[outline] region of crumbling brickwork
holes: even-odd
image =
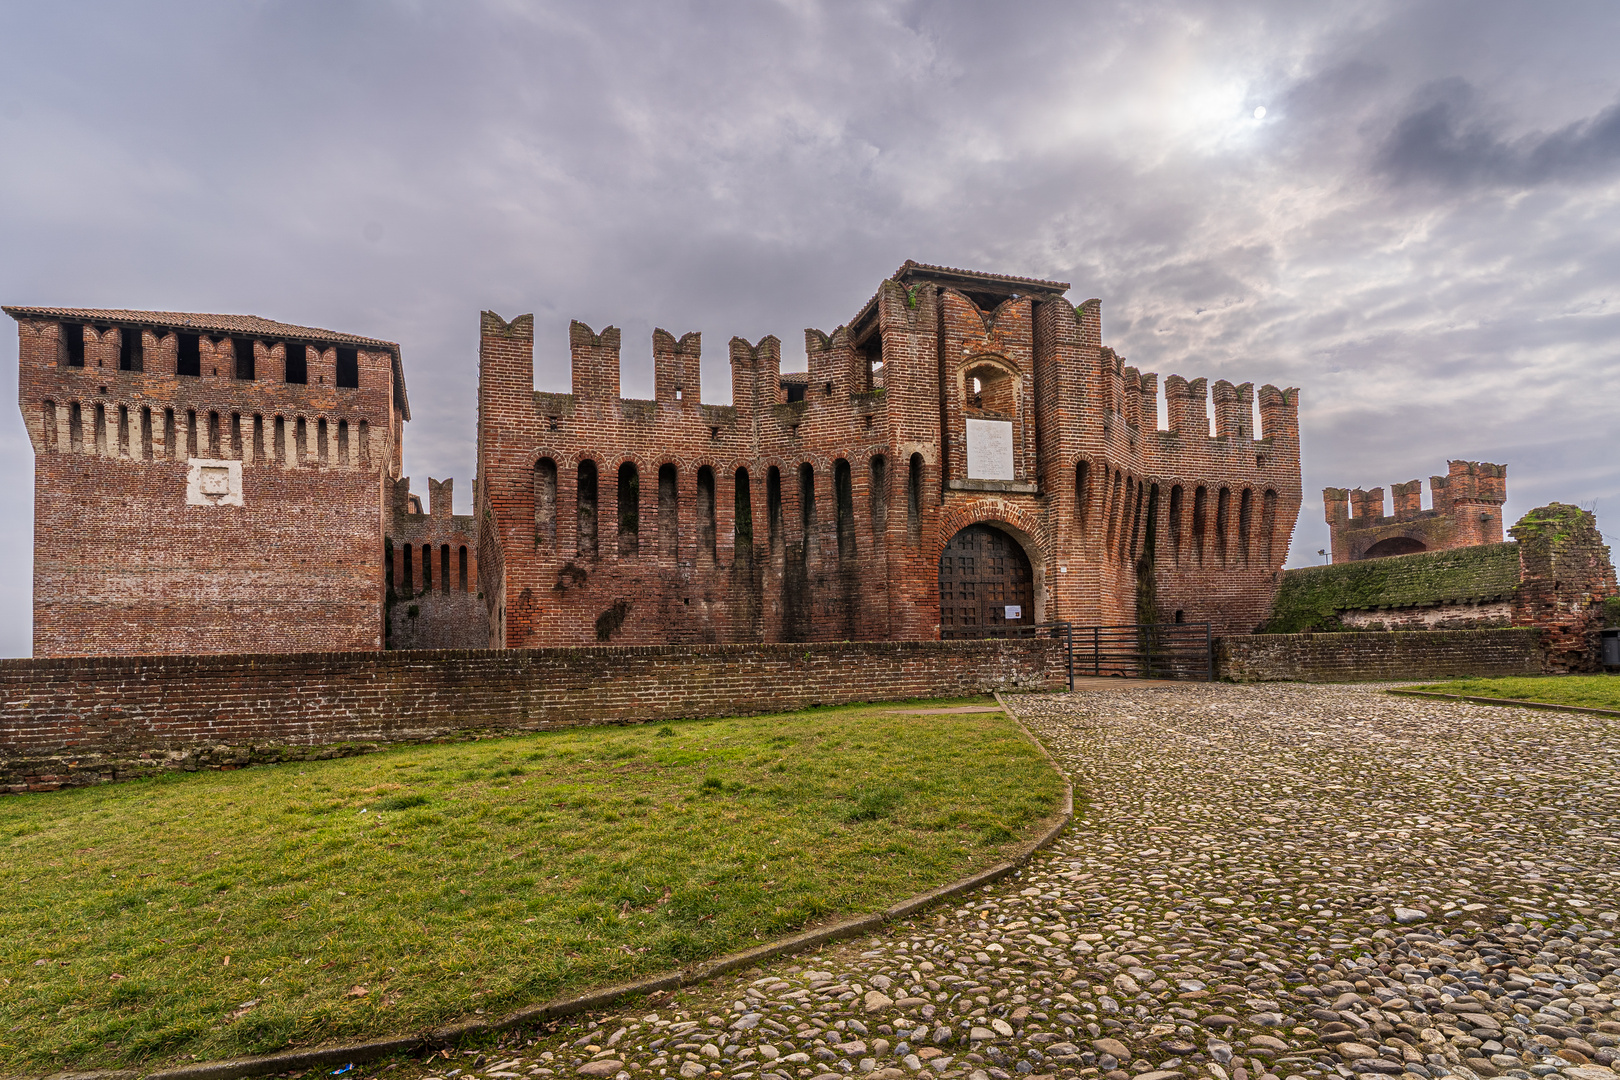
[[[418,497],[410,493],[410,478],[401,478],[393,483],[390,530],[384,545],[384,569],[387,591],[387,647],[393,649],[468,649],[488,646],[488,623],[478,589],[477,551],[475,517],[452,514],[453,481],[429,479],[429,507],[425,514]]]
[[[733,405],[701,403],[699,335],[654,333],[655,397],[644,402],[619,396],[620,332],[571,326],[572,393],[535,392],[533,318],[482,314],[477,499],[480,580],[493,644],[516,647],[574,643],[927,639],[1037,622],[1211,621],[1222,631],[1250,632],[1266,617],[1297,516],[1301,489],[1296,391],[1262,387],[1256,433],[1252,384],[1215,383],[1212,434],[1206,380],[1166,379],[1169,427],[1158,429],[1158,376],[1139,372],[1101,343],[1100,303],[1069,304],[1065,284],[906,263],[848,324],[830,333],[806,330],[807,374],[783,377],[778,339],[730,341]],[[958,543],[944,590],[941,558],[973,526],[971,552]]]
[[[408,412],[398,347],[393,343],[251,317],[134,311],[6,307],[20,327],[19,403],[35,456],[34,649],[35,656],[369,649],[382,647],[382,527],[390,476],[398,476],[401,429]]]
[[[1431,510],[1421,510],[1421,483],[1417,479],[1393,487],[1394,514],[1384,514],[1384,490],[1325,488],[1323,494],[1325,517],[1330,526],[1332,562],[1337,563],[1498,543],[1503,541],[1502,507],[1506,498],[1504,465],[1456,460],[1448,462],[1448,476],[1431,476]]]
[[[1603,627],[1605,602],[1617,595],[1616,572],[1593,514],[1572,505],[1553,503],[1529,512],[1510,531],[1520,548],[1521,580],[1513,601],[1513,623],[1538,629],[1546,671],[1557,673],[1599,671],[1599,630]]]

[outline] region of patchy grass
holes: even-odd
[[[0,800],[0,941],[0,1065],[40,1069],[137,1064],[262,1052],[325,1039],[410,1030],[480,1011],[496,1014],[561,993],[662,970],[749,945],[836,915],[873,910],[997,861],[1053,809],[1062,783],[1039,753],[1001,713],[898,716],[891,706],[853,706],[766,717],[589,729],[449,745],[402,747],[361,758],[194,774]]]
[[[1487,678],[1461,678],[1440,683],[1406,687],[1412,689],[1471,696],[1504,698],[1551,704],[1620,710],[1620,675],[1591,675],[1587,676],[1554,676]]]

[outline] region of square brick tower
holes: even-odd
[[[367,650],[383,647],[383,530],[400,464],[402,425],[409,415],[399,349],[395,343],[246,316],[5,306],[20,328],[20,406],[35,454],[34,645],[35,656]]]

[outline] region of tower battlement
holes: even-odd
[[[1421,510],[1421,480],[1392,485],[1393,513],[1385,514],[1384,488],[1363,489],[1325,488],[1323,494],[1325,518],[1331,529],[1332,558],[1335,563],[1503,542],[1502,507],[1506,499],[1506,465],[1455,460],[1448,462],[1447,476],[1430,476],[1431,510]]]

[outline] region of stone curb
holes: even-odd
[[[1390,689],[1385,692],[1392,694],[1441,700],[1526,708],[1550,711],[1558,711],[1620,718],[1620,710],[1614,710],[1513,699],[1447,694],[1437,692],[1402,689]]]
[[[416,1050],[448,1047],[468,1037],[483,1035],[606,1007],[618,999],[699,984],[768,959],[814,949],[842,939],[877,930],[887,922],[906,917],[938,901],[966,893],[1007,876],[1056,839],[1071,822],[1073,814],[1073,787],[1068,775],[997,691],[996,701],[1063,779],[1062,802],[1055,820],[1039,837],[1026,843],[1011,859],[939,888],[915,895],[880,912],[853,917],[746,950],[643,979],[604,987],[522,1009],[498,1019],[463,1021],[419,1034],[387,1037],[355,1043],[286,1051],[268,1055],[209,1062],[150,1072],[135,1070],[89,1070],[56,1072],[41,1080],[231,1080],[330,1065],[357,1064]]]

